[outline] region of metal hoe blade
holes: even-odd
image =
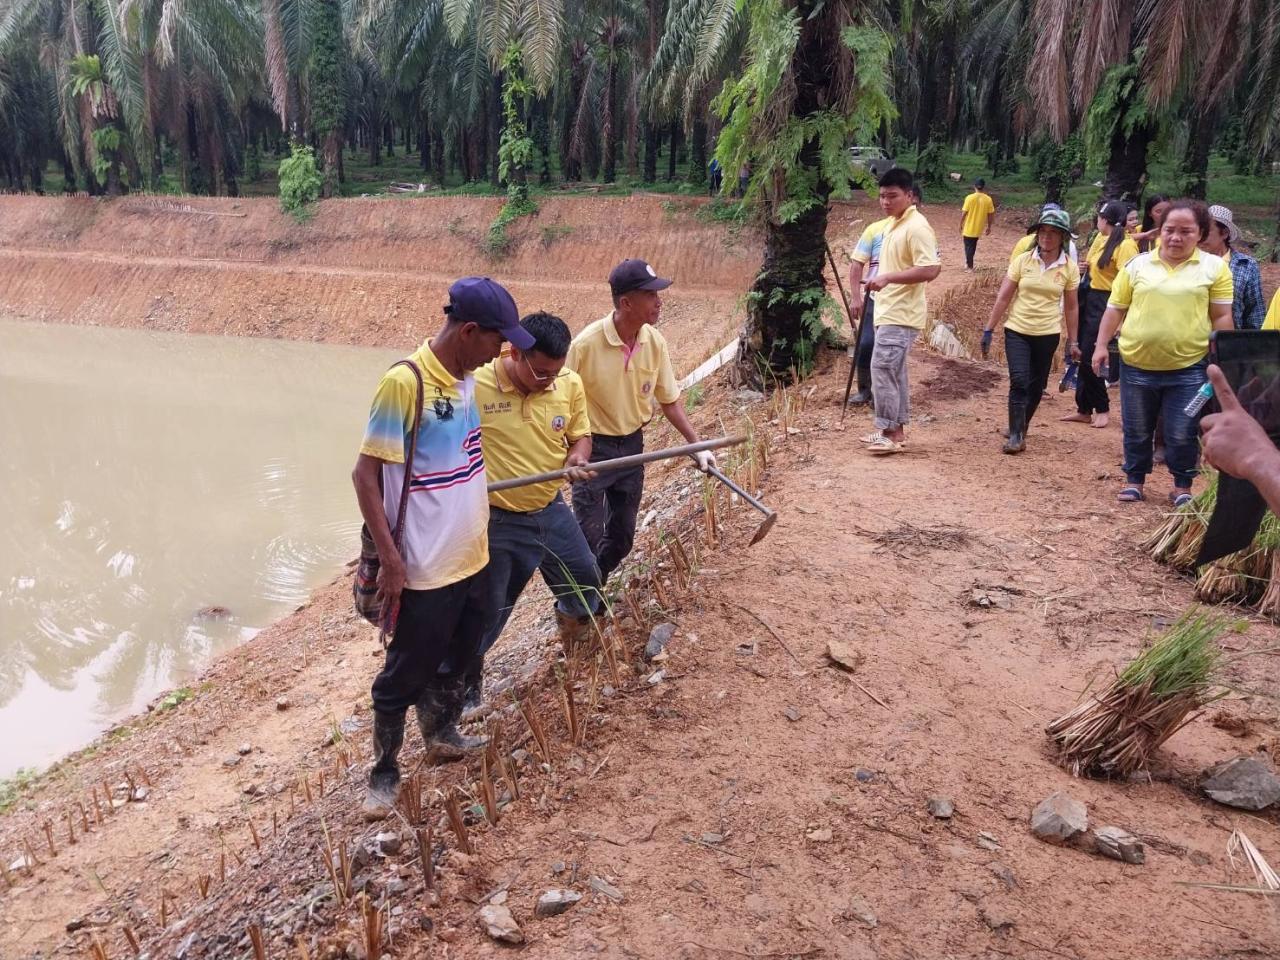
[[[764,514],[765,518],[756,531],[748,545],[754,545],[763,539],[770,531],[777,520],[777,513],[747,492],[741,487],[715,467],[709,467],[707,472],[726,485],[754,508]]]

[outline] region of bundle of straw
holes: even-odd
[[[1202,567],[1196,579],[1196,597],[1203,601],[1213,603],[1237,603],[1255,608],[1262,614],[1280,622],[1280,520],[1268,511],[1251,546]],[[1163,522],[1143,544],[1156,560],[1183,572],[1194,573],[1194,564],[1216,502],[1217,490],[1217,473],[1208,474],[1209,485],[1189,504],[1168,514]]]
[[[1193,712],[1224,695],[1226,690],[1217,690],[1216,676],[1222,653],[1218,640],[1231,624],[1193,607],[1124,669],[1102,694],[1090,694],[1070,712],[1049,724],[1045,731],[1056,746],[1058,762],[1074,775],[1124,776],[1146,767],[1153,752],[1194,717]]]

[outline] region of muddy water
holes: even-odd
[[[373,386],[396,354],[375,349],[0,321],[0,732],[0,777],[44,763],[91,740],[110,720],[140,708],[160,691],[189,684],[213,655],[247,638],[306,599],[310,589],[332,578],[357,553],[359,522],[349,477]]]

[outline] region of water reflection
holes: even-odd
[[[0,777],[23,765],[42,763],[89,740],[111,718],[140,707],[160,689],[188,682],[218,651],[243,640],[302,601],[356,553],[359,524],[348,477],[374,383],[395,352],[294,343],[0,322],[0,694],[0,729],[25,733],[0,739]]]

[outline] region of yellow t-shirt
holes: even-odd
[[[584,328],[572,341],[565,366],[579,374],[586,391],[588,411],[592,432],[603,435],[625,436],[645,426],[653,416],[653,401],[663,404],[677,402],[680,394],[665,338],[652,325],[645,325],[638,333],[633,347],[628,349],[618,334],[612,312]]]
[[[1207,353],[1211,325],[1209,304],[1231,304],[1233,297],[1232,275],[1226,259],[1195,249],[1189,259],[1176,267],[1169,266],[1157,253],[1141,254],[1129,261],[1115,278],[1108,306],[1127,311],[1120,330],[1119,347],[1124,363],[1149,371],[1168,371],[1184,369],[1203,360]]]
[[[1100,267],[1099,262],[1109,237],[1099,232],[1088,250],[1087,259],[1089,267],[1090,289],[1096,291],[1111,291],[1115,278],[1122,267],[1139,254],[1137,244],[1127,235],[1113,250],[1111,260],[1107,267]]]
[[[886,231],[880,256],[879,275],[940,263],[936,236],[926,219],[913,205]],[[891,284],[876,293],[875,326],[895,325],[924,330],[927,317],[926,283]]]
[[[962,207],[963,218],[962,229],[963,236],[971,238],[980,237],[987,226],[988,219],[995,213],[995,205],[990,195],[975,190],[964,199]]]
[[[1261,329],[1266,330],[1280,330],[1280,291],[1276,292],[1271,301]]]
[[[1041,336],[1059,334],[1062,328],[1064,291],[1077,289],[1080,281],[1079,265],[1062,252],[1053,264],[1044,267],[1036,249],[1017,257],[1008,269],[1007,278],[1017,284],[1017,290],[1005,323],[1007,329],[1029,336]]]
[[[504,363],[510,356],[505,350],[502,356],[477,370],[475,376],[477,406],[480,411],[482,444],[488,478],[491,482],[562,469],[570,445],[591,432],[585,390],[578,374],[564,368],[546,389],[527,395],[522,394],[508,376]],[[558,480],[489,493],[490,506],[516,512],[530,512],[547,506],[556,497],[561,485]]]

